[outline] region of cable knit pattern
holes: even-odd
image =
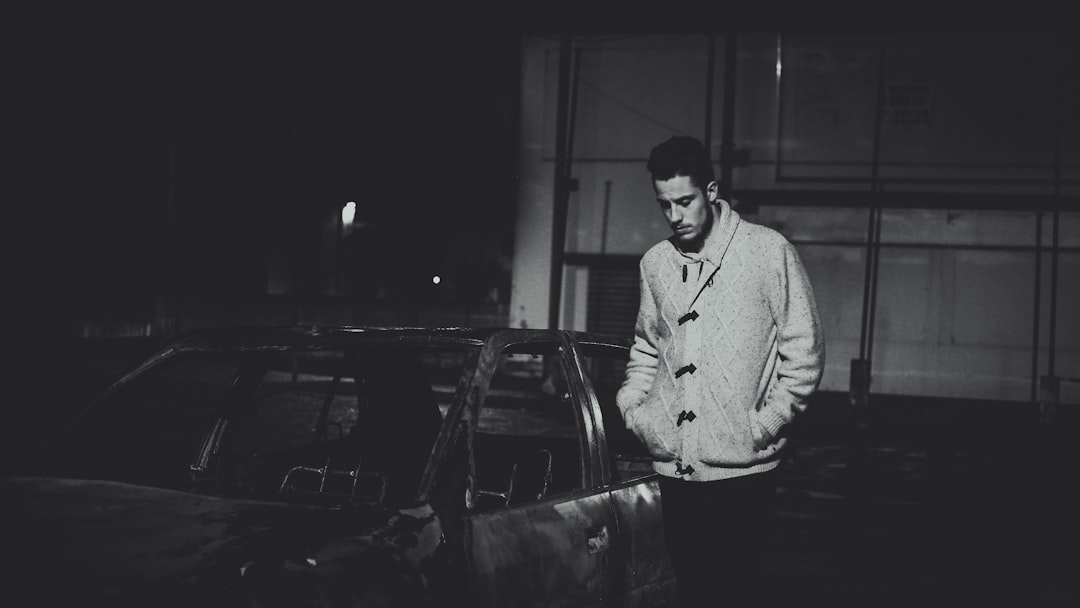
[[[617,401],[627,426],[643,441],[654,457],[654,468],[659,474],[699,481],[730,478],[775,468],[788,439],[779,436],[781,428],[806,408],[807,400],[819,384],[824,364],[824,342],[812,288],[795,248],[775,230],[745,221],[724,201],[720,201],[713,227],[699,255],[683,253],[668,239],[647,250],[640,263],[641,299],[631,355]]]

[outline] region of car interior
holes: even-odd
[[[511,346],[504,353],[494,371],[486,398],[481,405],[478,426],[473,442],[476,483],[476,509],[483,510],[515,506],[582,488],[582,439],[575,406],[571,399],[560,357],[554,352],[555,345],[545,345],[546,350],[525,353]]]
[[[80,430],[85,442],[72,442],[60,456],[70,476],[103,478],[221,496],[330,504],[404,501],[415,495],[464,366],[464,351],[453,356],[416,349],[382,349],[368,352],[325,351],[260,353],[199,353],[170,360],[115,395],[113,404]],[[511,345],[502,353],[492,375],[472,442],[473,507],[482,510],[512,507],[584,488],[582,425],[567,380],[565,362],[555,343]],[[591,371],[601,400],[618,476],[633,477],[646,470],[631,441],[619,441],[622,424],[614,404],[615,381],[604,383]],[[115,450],[94,450],[89,447],[105,440]]]
[[[230,417],[219,420],[215,428],[232,425],[228,432],[209,431],[192,472],[198,489],[212,493],[255,498],[336,504],[350,502],[393,502],[406,500],[414,494],[443,421],[440,399],[427,377],[419,352],[402,349],[384,349],[376,353],[335,353],[317,362],[308,352],[303,371],[294,373],[281,363],[266,370],[248,405]]]

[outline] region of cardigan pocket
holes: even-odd
[[[762,423],[760,421],[760,410],[754,410],[748,411],[749,423],[749,427],[752,447],[755,452],[759,452],[767,449],[772,442],[772,440],[765,439],[767,434]]]
[[[632,431],[645,446],[652,457],[658,462],[670,462],[676,460],[678,457],[674,450],[674,428],[661,404],[647,401],[641,405],[642,410],[635,416]]]
[[[758,445],[758,438],[763,438],[768,434],[765,430],[765,426],[760,420],[762,410],[758,409],[756,410],[750,410],[749,415],[751,427],[752,438],[752,447],[755,456],[754,458],[755,462],[772,459],[778,450],[779,451],[787,441],[776,437],[772,437]]]

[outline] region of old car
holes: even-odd
[[[652,606],[670,603],[675,586],[664,540],[657,482],[642,447],[624,428],[613,399],[628,358],[630,340],[568,331],[513,329],[314,327],[203,329],[173,339],[77,411],[48,437],[16,476],[5,478],[4,548],[8,565],[0,602],[8,606],[460,606]]]

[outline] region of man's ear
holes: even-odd
[[[720,199],[719,196],[719,183],[715,181],[710,181],[706,188],[706,194],[708,202],[714,204],[718,203]]]

